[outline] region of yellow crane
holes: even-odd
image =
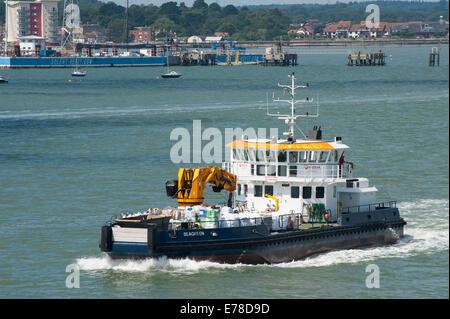
[[[219,192],[224,189],[230,192],[229,194],[228,205],[231,206],[232,193],[236,188],[236,176],[218,167],[200,167],[196,168],[180,168],[178,174],[178,180],[166,181],[166,192],[169,197],[176,198],[180,206],[186,206],[201,205],[204,201],[204,190],[207,184],[211,185],[214,192]]]

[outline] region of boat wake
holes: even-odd
[[[125,108],[121,107],[110,107],[106,106],[99,108],[78,109],[74,106],[65,110],[47,110],[33,111],[29,110],[15,111],[0,111],[0,120],[39,120],[60,119],[64,120],[73,119],[81,119],[101,117],[116,117],[142,115],[168,114],[192,112],[194,110],[200,112],[215,110],[226,110],[258,108],[261,104],[248,103],[244,104],[236,102],[225,103],[221,103],[201,105],[191,105],[187,104],[161,105],[155,105],[151,107],[141,106],[132,106]]]
[[[233,270],[242,271],[248,267],[299,268],[322,267],[333,266],[339,264],[360,263],[389,258],[404,258],[441,252],[449,249],[449,200],[419,200],[412,202],[402,202],[397,204],[402,216],[408,223],[405,228],[405,235],[395,245],[375,246],[358,249],[335,251],[317,255],[298,261],[269,265],[223,264],[205,261],[196,261],[188,259],[169,259],[165,258],[138,260],[113,260],[105,254],[95,257],[79,258],[76,262],[81,270],[88,271],[109,270],[123,272],[164,272],[176,275],[191,274],[205,271],[209,272],[214,271]]]

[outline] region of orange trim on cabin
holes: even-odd
[[[229,144],[225,147],[238,148],[243,148],[266,149],[271,149],[294,150],[335,150],[328,142],[321,142],[299,143],[290,144],[274,143],[261,143],[249,142],[240,140],[236,140]]]

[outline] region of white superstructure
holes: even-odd
[[[330,141],[322,140],[320,127],[313,129],[302,139],[294,138],[295,120],[300,117],[315,117],[319,114],[297,114],[295,108],[296,104],[313,102],[309,99],[295,100],[296,88],[306,88],[310,85],[300,86],[295,86],[295,77],[294,72],[291,76],[292,83],[288,86],[278,84],[292,97],[288,100],[273,100],[277,102],[288,102],[291,106],[291,113],[287,115],[267,113],[285,121],[289,128],[283,138],[261,139],[249,139],[243,136],[241,140],[236,140],[226,146],[231,150],[230,161],[223,164],[223,168],[237,176],[237,188],[235,194],[235,207],[242,206],[244,210],[269,211],[276,211],[281,214],[301,213],[307,217],[312,208],[328,212],[330,216],[330,221],[336,220],[342,209],[354,206],[367,205],[375,203],[375,196],[377,189],[369,186],[368,180],[364,178],[352,178],[352,171],[355,164],[344,161],[344,151],[350,147],[344,144],[339,136]]]

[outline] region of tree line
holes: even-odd
[[[126,15],[126,8],[111,1],[106,3],[96,0],[79,0],[81,20],[85,24],[99,24],[106,29],[107,40],[118,42],[126,41],[126,25],[130,29],[141,26],[150,26],[159,31],[159,37],[171,36],[212,35],[216,32],[227,32],[231,40],[275,40],[281,37],[286,38],[291,23],[303,23],[310,19],[316,19],[324,23],[335,22],[342,20],[349,20],[355,23],[364,20],[368,14],[365,9],[369,2],[358,2],[327,4],[266,5],[236,7],[230,4],[222,7],[215,2],[208,4],[203,0],[195,0],[192,7],[187,7],[184,2],[178,3],[174,1],[170,1],[158,6],[150,4],[146,5],[131,4]],[[439,2],[407,1],[370,1],[380,7],[380,15],[381,21],[390,22],[423,21],[437,21],[441,15],[448,20],[448,0],[440,0]],[[0,21],[4,21],[5,7],[2,3],[0,7]],[[62,23],[63,7],[64,1],[60,1],[59,6],[60,23]]]

